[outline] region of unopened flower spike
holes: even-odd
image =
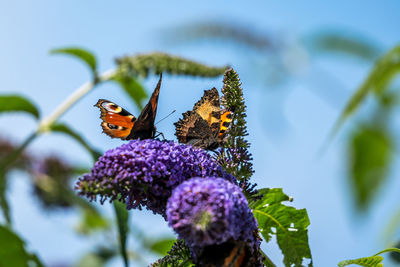
[[[246,124],[246,106],[244,101],[243,92],[238,74],[232,69],[227,69],[224,75],[222,91],[223,95],[221,101],[222,106],[227,110],[232,111],[233,116],[230,128],[224,144],[224,147],[220,149],[217,157],[218,161],[225,170],[230,173],[238,179],[242,187],[246,193],[253,194],[255,185],[250,185],[249,180],[253,173],[254,173],[251,154],[248,150],[250,145],[245,138],[248,134]]]

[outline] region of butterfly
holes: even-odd
[[[156,128],[154,124],[157,110],[158,98],[160,90],[162,78],[162,73],[160,76],[158,83],[151,96],[149,101],[141,112],[137,118],[126,110],[112,102],[104,99],[99,99],[95,106],[99,108],[101,112],[100,117],[102,121],[101,126],[104,133],[113,138],[119,138],[123,140],[140,139],[149,139],[155,137]]]
[[[176,129],[175,135],[180,143],[191,144],[194,146],[209,150],[214,150],[222,144],[227,130],[232,120],[232,115],[231,111],[221,110],[219,94],[216,88],[213,88],[209,90],[205,90],[203,96],[194,106],[192,111],[188,111],[182,114],[184,117],[174,124]]]
[[[196,251],[198,261],[196,266],[219,267],[232,267],[251,266],[251,254],[247,243],[240,241],[229,241],[224,243],[216,245],[207,246]]]

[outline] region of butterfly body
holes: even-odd
[[[160,75],[160,79],[147,104],[137,118],[126,110],[114,103],[104,99],[99,99],[95,106],[100,108],[101,113],[100,117],[102,120],[101,126],[104,133],[113,138],[118,138],[123,140],[140,139],[147,139],[154,138],[156,130],[154,123],[157,110],[158,98],[161,85],[162,75]]]
[[[205,90],[203,97],[195,104],[193,110],[183,113],[183,118],[174,124],[176,127],[176,135],[180,143],[191,144],[191,145],[209,150],[214,150],[222,144],[227,129],[232,119],[232,115],[230,111],[225,111],[221,110],[218,92],[216,88],[213,88],[209,90]]]

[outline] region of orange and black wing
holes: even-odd
[[[232,113],[233,112],[224,110],[224,111],[221,112],[220,121],[220,127],[218,135],[218,137],[221,141],[224,138],[230,125],[232,121]]]
[[[221,127],[221,112],[219,96],[216,87],[209,90],[205,90],[202,98],[194,105],[193,110],[183,113],[183,118],[174,124],[176,128],[175,136],[177,136],[179,143],[191,144],[197,147],[212,150],[219,146],[219,142],[218,138]]]
[[[100,117],[102,121],[101,125],[103,132],[113,138],[119,138],[124,140],[128,138],[134,126],[136,118],[130,113],[121,107],[110,101],[104,99],[100,99],[94,106],[99,107],[101,112]]]
[[[141,112],[133,126],[132,132],[128,137],[128,139],[146,139],[153,138],[155,133],[155,128],[154,124],[157,110],[158,100],[161,85],[162,77],[161,73],[158,83],[151,96],[149,101]]]
[[[194,112],[200,115],[200,117],[206,121],[211,129],[212,133],[216,136],[220,130],[221,114],[220,101],[218,92],[216,88],[213,88],[209,90],[205,90],[202,98],[194,105],[193,112]]]
[[[198,147],[206,149],[213,149],[217,144],[212,131],[206,120],[202,119],[199,114],[192,111],[188,111],[183,114],[183,118],[174,124],[176,128],[175,136],[177,136],[178,142],[192,145]]]

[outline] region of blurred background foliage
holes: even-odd
[[[331,125],[331,133],[326,136],[327,144],[321,144],[323,156],[333,146],[336,138],[344,139],[343,156],[339,159],[346,168],[345,174],[349,190],[344,190],[348,195],[343,197],[346,203],[357,216],[360,224],[367,221],[371,212],[377,212],[374,208],[385,200],[385,191],[390,177],[397,178],[395,164],[398,160],[398,153],[400,46],[389,47],[365,33],[345,28],[326,27],[306,34],[296,35],[272,28],[267,31],[236,19],[231,20],[217,19],[205,19],[166,26],[156,34],[157,40],[175,49],[184,47],[189,53],[204,45],[212,52],[230,50],[240,62],[240,67],[257,86],[248,86],[262,89],[258,110],[265,115],[260,123],[269,139],[276,141],[276,137],[291,131],[285,116],[284,107],[290,92],[296,89],[295,83],[306,83],[305,88],[337,111],[337,121]],[[134,220],[129,223],[127,214],[115,207],[116,217],[101,211],[98,205],[94,205],[76,196],[72,188],[76,177],[89,169],[91,164],[77,165],[64,156],[48,155],[25,148],[39,135],[50,132],[69,136],[85,149],[94,161],[102,153],[91,144],[91,138],[66,122],[50,121],[40,115],[42,108],[37,107],[47,103],[34,103],[25,95],[2,92],[0,98],[0,116],[6,116],[10,112],[25,112],[37,121],[37,128],[32,135],[27,137],[26,142],[15,143],[7,137],[0,138],[0,204],[3,215],[0,230],[0,266],[11,259],[1,258],[1,252],[11,248],[3,244],[12,244],[14,259],[23,261],[14,266],[41,266],[40,256],[30,253],[36,249],[26,245],[26,241],[15,233],[12,227],[12,209],[7,200],[8,177],[27,173],[33,195],[45,213],[51,216],[61,210],[67,209],[79,214],[80,220],[74,229],[78,236],[94,240],[98,245],[83,254],[80,259],[75,259],[57,266],[114,266],[113,258],[121,253],[139,267],[149,263],[148,259],[164,255],[172,245],[175,237],[169,236],[157,239],[146,235],[147,231],[137,226]],[[52,54],[62,54],[76,57],[86,64],[90,72],[89,82],[81,86],[91,88],[110,81],[118,84],[129,101],[140,109],[148,96],[145,79],[151,74],[157,74],[161,71],[176,70],[177,62],[183,63],[180,74],[214,77],[222,73],[226,66],[211,68],[201,65],[187,64],[187,59],[162,53],[152,53],[121,57],[116,60],[116,67],[109,72],[101,72],[96,55],[77,46],[52,50]],[[369,68],[368,74],[359,84],[358,88],[350,88],[330,69],[325,68],[318,62],[326,57],[340,67]],[[388,225],[382,230],[385,245],[399,245],[400,209],[392,208],[382,220]],[[135,240],[135,246],[124,250],[127,238],[126,234]],[[392,260],[399,262],[398,257],[393,254]],[[121,231],[129,225],[129,231]],[[236,62],[225,62],[234,66]],[[377,236],[382,233],[368,233]],[[348,98],[349,90],[352,96]],[[119,220],[116,225],[113,220]]]

